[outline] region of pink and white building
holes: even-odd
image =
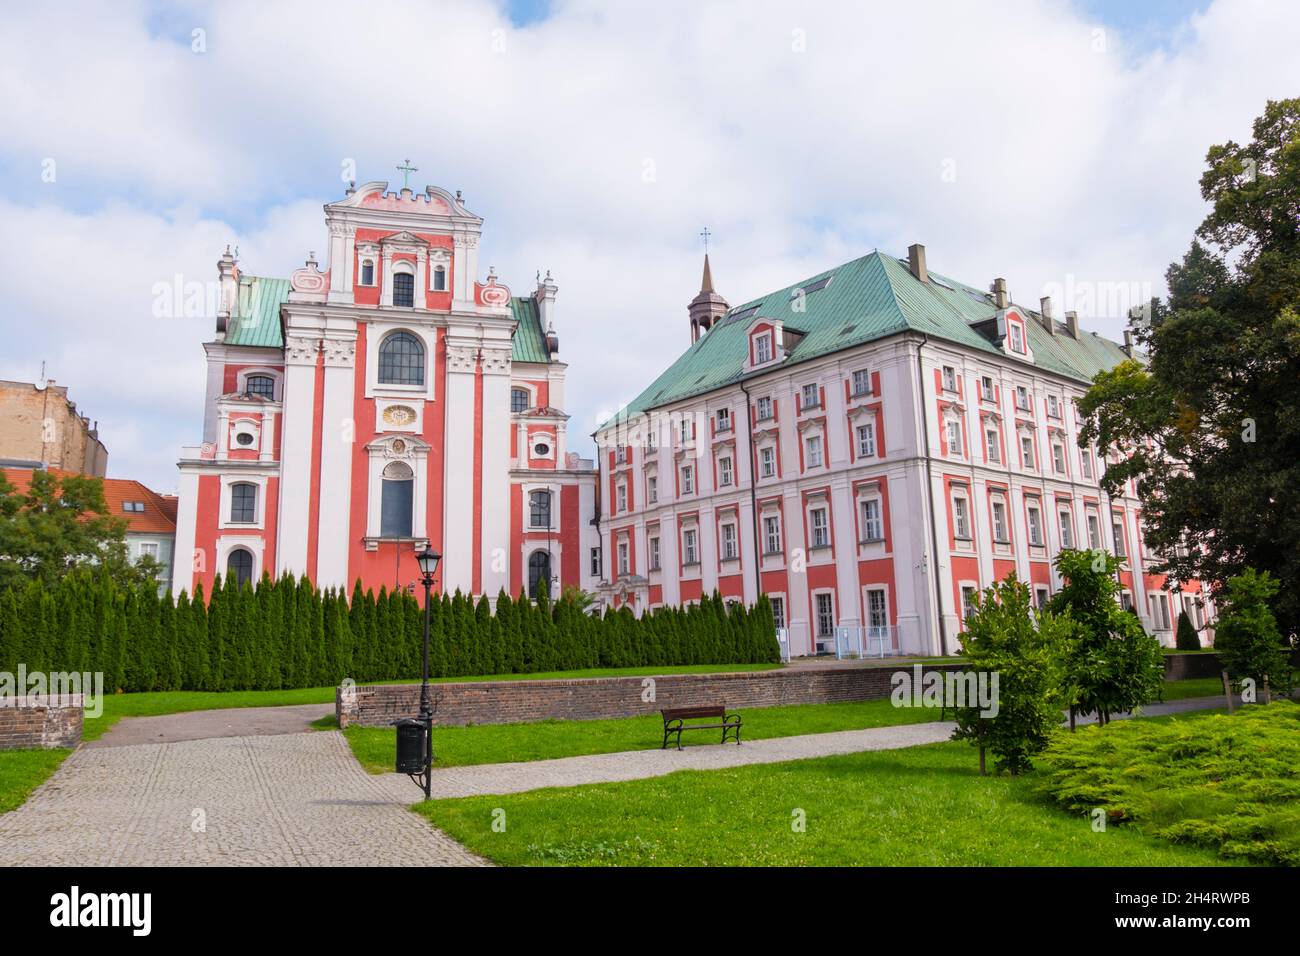
[[[1000,278],[985,292],[927,271],[924,247],[916,245],[905,261],[876,252],[732,309],[714,289],[707,256],[701,290],[689,307],[691,348],[597,433],[601,489],[602,595],[639,610],[697,600],[706,592],[748,602],[768,593],[794,656],[832,650],[840,633],[872,653],[948,654],[959,648],[965,611],[976,593],[1014,571],[1041,605],[1061,584],[1050,562],[1062,547],[1105,549],[1124,557],[1123,600],[1164,643],[1172,646],[1178,611],[1185,605],[1198,628],[1208,623],[1197,584],[1170,595],[1143,545],[1141,507],[1132,486],[1112,498],[1100,488],[1097,449],[1079,449],[1076,403],[1094,374],[1130,356],[1133,349],[1081,329],[1074,312],[1057,321],[1046,298],[1035,311],[1012,303]]]
[[[388,190],[385,182],[371,182],[324,206],[329,251],[323,272],[313,256],[287,279],[246,275],[228,250],[218,264],[221,299],[215,338],[206,344],[207,378],[202,444],[182,451],[173,591],[211,585],[216,574],[255,580],[265,572],[306,574],[321,587],[407,587],[418,577],[413,552],[429,543],[443,554],[438,587],[476,594],[597,586],[590,557],[600,544],[590,520],[597,510],[594,465],[569,451],[564,374],[554,322],[557,287],[548,273],[529,296],[516,297],[491,271],[480,282],[479,245],[483,221],[459,197],[439,188]]]

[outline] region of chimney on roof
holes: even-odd
[[[908,247],[909,270],[920,282],[928,282],[928,272],[926,264],[925,246],[918,243]]]
[[[1056,334],[1055,324],[1052,315],[1052,302],[1050,296],[1040,297],[1040,305],[1041,323],[1046,331],[1050,334]]]
[[[548,351],[558,352],[559,343],[554,328],[554,308],[555,300],[558,289],[548,269],[544,279],[539,279],[535,297],[538,306],[539,322],[547,338]]]
[[[991,289],[995,307],[999,309],[1004,309],[1008,307],[1010,303],[1004,278],[999,277],[994,280]]]
[[[1129,358],[1132,358],[1134,353],[1133,340],[1133,334],[1131,329],[1125,329],[1123,333],[1124,343],[1123,350]]]
[[[1066,311],[1065,316],[1067,329],[1070,336],[1077,340],[1080,339],[1080,330],[1077,311]]]

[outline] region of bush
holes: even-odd
[[[1215,648],[1225,669],[1233,679],[1251,678],[1261,690],[1266,679],[1274,690],[1290,693],[1290,669],[1283,640],[1268,604],[1278,591],[1278,585],[1267,572],[1260,574],[1253,569],[1248,569],[1241,574],[1229,579],[1215,630]]]
[[[1186,611],[1182,610],[1179,614],[1176,633],[1176,648],[1184,651],[1201,650],[1201,643],[1199,637]]]

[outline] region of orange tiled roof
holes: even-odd
[[[103,485],[109,516],[125,519],[130,533],[175,534],[177,497],[160,495],[137,481],[130,479],[103,478]],[[20,492],[26,492],[30,485],[32,469],[10,468],[1,468],[10,483]],[[124,502],[141,502],[144,506],[144,512],[123,510]],[[49,469],[51,474],[61,477],[76,474],[57,469]]]

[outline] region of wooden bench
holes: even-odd
[[[678,751],[682,750],[681,735],[684,730],[721,729],[722,733],[721,743],[725,744],[732,733],[736,743],[740,744],[741,718],[739,714],[728,714],[724,706],[704,706],[698,707],[663,709],[664,733],[663,743],[660,749],[666,749],[669,740],[675,733]],[[703,724],[686,722],[707,719],[714,720],[719,722]]]

